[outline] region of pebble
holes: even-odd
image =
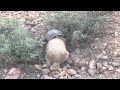
[[[60,69],[59,64],[55,63],[51,65],[50,70],[54,71],[58,71],[56,70],[61,71],[61,67]]]
[[[103,65],[104,66],[108,68],[109,67],[108,62],[104,62]]]
[[[82,67],[81,70],[81,71],[85,71],[86,69],[86,67]]]
[[[108,70],[112,71],[113,70],[115,69],[111,66],[109,66]]]
[[[74,62],[74,66],[78,68],[80,68],[86,65],[86,64],[85,60],[77,60]]]
[[[108,59],[108,56],[102,56],[102,59],[106,59],[104,60]]]
[[[116,62],[112,62],[112,65],[116,67],[120,66],[118,65],[120,64]]]
[[[10,69],[8,73],[4,79],[18,79],[20,75],[20,70],[17,68],[14,68]]]
[[[97,68],[102,68],[102,64],[101,63],[97,63]]]
[[[75,75],[76,78],[80,78],[80,75]]]
[[[44,74],[43,79],[56,79],[47,75],[45,75]]]
[[[118,32],[116,30],[114,34],[116,35],[114,36],[118,36]]]
[[[68,69],[67,72],[69,75],[76,75],[77,74],[76,70],[72,69]]]
[[[103,65],[102,69],[105,70],[108,68],[104,66]]]
[[[35,64],[34,67],[39,70],[42,70],[42,66],[37,64]]]
[[[88,73],[93,76],[94,76],[97,70],[92,69],[88,69]]]
[[[45,64],[43,64],[44,69],[46,67],[48,66]]]
[[[69,64],[72,64],[73,62],[73,60],[67,60],[68,65]]]
[[[115,70],[117,71],[116,72],[120,73],[120,68],[119,68]]]
[[[88,73],[93,76],[94,76],[97,70],[96,69],[96,64],[95,60],[93,60],[89,62],[89,66]]]
[[[96,70],[96,64],[95,60],[93,60],[89,62],[89,69],[93,69]]]
[[[4,73],[7,73],[7,69],[3,69]]]
[[[44,69],[42,70],[44,74],[47,74],[51,71],[48,69]]]
[[[59,77],[59,75],[53,75],[54,78],[58,79]]]
[[[66,71],[63,71],[59,73],[60,78],[61,77],[66,76],[67,72],[66,74]]]
[[[120,57],[120,49],[117,49],[114,53],[115,58],[116,57]]]
[[[41,75],[39,74],[37,74],[37,78],[40,78]]]

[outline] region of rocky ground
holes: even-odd
[[[73,51],[75,52],[72,52],[71,51],[69,60],[63,63],[63,65],[59,67],[57,64],[54,64],[49,68],[46,67],[44,56],[42,59],[41,57],[42,62],[24,63],[18,63],[20,64],[14,63],[15,64],[6,63],[5,61],[1,60],[0,61],[0,78],[3,79],[120,79],[120,12],[115,12],[109,15],[110,18],[111,16],[111,20],[112,21],[108,22],[108,25],[104,27],[105,35],[104,35],[101,37],[95,38],[93,43],[91,43],[88,47],[82,48],[78,48]],[[41,38],[42,38],[44,34],[45,34],[49,27],[46,24],[45,17],[49,15],[53,15],[53,12],[47,11],[38,11],[40,12],[32,11],[21,11],[17,12],[5,11],[1,11],[1,14],[6,17],[11,18],[16,18],[23,21],[26,26],[36,35]]]

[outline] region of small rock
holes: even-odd
[[[104,66],[103,65],[102,69],[105,70],[108,68]]]
[[[105,54],[107,53],[103,50],[102,54],[106,55]]]
[[[95,38],[95,40],[100,40],[97,38]]]
[[[118,65],[120,64],[116,62],[112,62],[112,65],[116,67],[120,66]]]
[[[48,69],[44,69],[42,70],[44,74],[47,74],[51,71]]]
[[[44,69],[46,67],[48,66],[45,64],[43,64]]]
[[[109,66],[108,70],[112,71],[113,70],[115,69],[111,66]]]
[[[115,36],[118,36],[118,32],[116,30],[115,32]]]
[[[3,69],[4,73],[7,73],[7,69]]]
[[[89,62],[89,66],[88,73],[93,76],[94,76],[97,70],[96,69],[96,64],[95,60],[93,60]]]
[[[73,62],[73,60],[67,60],[68,65],[69,64],[72,64]]]
[[[85,71],[86,69],[86,67],[82,67],[81,70],[81,71]]]
[[[101,63],[97,63],[97,68],[102,68],[102,64]]]
[[[66,74],[66,71],[63,71],[59,73],[60,78],[61,77],[66,76],[67,72]]]
[[[83,66],[87,65],[86,64],[85,60],[81,60],[77,59],[79,60],[74,61],[74,66],[80,68]]]
[[[69,75],[76,75],[78,73],[73,69],[68,69],[67,72]]]
[[[40,78],[41,75],[39,74],[37,74],[37,78]]]
[[[68,77],[66,76],[62,77],[59,79],[68,79]]]
[[[35,64],[34,67],[39,70],[42,70],[42,66],[37,64]]]
[[[5,79],[18,79],[20,75],[20,70],[17,68],[14,68],[10,69],[10,70],[6,76]]]
[[[102,59],[106,59],[104,60],[108,59],[108,56],[102,56]]]
[[[119,68],[115,70],[117,71],[116,72],[120,73],[120,68]]]
[[[93,60],[89,62],[89,69],[93,69],[96,70],[96,64],[95,60]]]
[[[94,76],[97,70],[92,69],[88,69],[88,73],[93,76]]]
[[[58,79],[59,77],[59,75],[53,75],[54,78]]]
[[[68,76],[68,79],[72,79],[72,77],[70,76]]]
[[[102,54],[96,56],[97,59],[101,59],[102,58]]]
[[[51,73],[54,75],[61,73],[58,71],[52,71]]]
[[[89,62],[89,66],[88,73],[93,76],[94,76],[97,70],[96,69],[96,64],[95,60],[93,60]]]
[[[85,65],[88,66],[89,64],[88,60],[87,62],[86,60]]]
[[[76,78],[79,78],[81,76],[79,75],[75,75]]]
[[[117,49],[114,53],[115,58],[116,57],[120,57],[120,49]]]
[[[54,71],[58,71],[56,70],[61,71],[61,69],[58,63],[55,63],[51,65],[50,70]]]
[[[107,43],[103,43],[104,46],[107,46]]]
[[[108,62],[104,62],[103,65],[104,66],[108,68],[109,67]]]
[[[56,79],[47,75],[45,75],[44,74],[43,79]]]

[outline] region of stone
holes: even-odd
[[[114,33],[116,37],[118,36],[118,32],[116,30],[115,33]]]
[[[102,68],[102,64],[101,63],[97,63],[97,68]]]
[[[108,56],[102,56],[102,60],[103,59],[107,60],[108,58]]]
[[[115,58],[116,57],[120,57],[120,49],[117,49],[114,53]]]
[[[20,75],[20,70],[17,68],[13,68],[11,69],[10,69],[8,73],[5,77],[4,79],[18,79]]]
[[[96,70],[96,64],[95,60],[93,60],[89,62],[89,69],[93,69]]]
[[[69,75],[76,75],[77,74],[76,70],[72,69],[68,69],[67,72]]]
[[[108,70],[111,71],[115,69],[111,66],[109,66]]]
[[[68,65],[69,64],[72,64],[73,62],[73,60],[67,60]]]
[[[56,79],[47,75],[45,75],[44,74],[43,79]]]
[[[94,76],[97,71],[97,70],[92,69],[88,69],[88,73],[93,76]]]
[[[117,71],[116,72],[120,73],[120,68],[119,68],[115,70]]]
[[[39,74],[37,74],[37,78],[40,78],[41,75]]]
[[[59,78],[59,75],[53,75],[54,78],[57,79]]]
[[[42,70],[44,74],[47,74],[51,71],[48,69],[44,69]]]
[[[109,67],[108,62],[104,62],[103,65],[104,66],[108,68]]]
[[[34,67],[39,70],[42,70],[42,66],[37,64],[35,64]]]
[[[85,71],[86,69],[86,67],[82,67],[81,70],[81,71]]]
[[[67,72],[66,74],[66,71],[63,71],[59,73],[60,78],[61,77],[66,76]]]
[[[46,67],[48,66],[45,64],[43,64],[44,69]]]
[[[81,60],[77,59],[79,60],[74,61],[74,66],[78,68],[80,68],[86,65],[86,64],[85,60]]]
[[[103,65],[102,69],[105,70],[108,68],[104,66]]]
[[[56,70],[61,71],[61,69],[58,63],[55,63],[51,65],[50,70],[54,71],[58,71]]]
[[[93,74],[94,76],[97,70],[96,69],[96,64],[95,60],[93,60],[89,62],[89,66],[88,73],[93,76]]]
[[[120,66],[118,65],[120,64],[116,62],[112,62],[112,65],[116,67]]]
[[[4,73],[7,73],[7,69],[3,69]]]

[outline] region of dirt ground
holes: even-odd
[[[25,63],[7,63],[3,60],[0,60],[0,79],[8,78],[9,79],[11,77],[19,79],[120,79],[120,12],[117,11],[109,14],[108,14],[111,19],[107,26],[105,26],[103,31],[105,32],[105,35],[95,38],[93,43],[92,43],[86,47],[77,48],[72,52],[70,54],[69,60],[63,63],[62,67],[58,67],[54,65],[53,65],[49,68],[46,67],[45,61],[44,57],[39,60],[35,62]],[[28,29],[31,31],[40,38],[42,38],[45,34],[49,28],[46,23],[45,19],[43,19],[49,15],[53,15],[53,12],[47,11],[14,11],[16,12],[8,11],[1,11],[1,14],[6,17],[11,18],[16,18],[24,22],[25,26],[30,28]]]

